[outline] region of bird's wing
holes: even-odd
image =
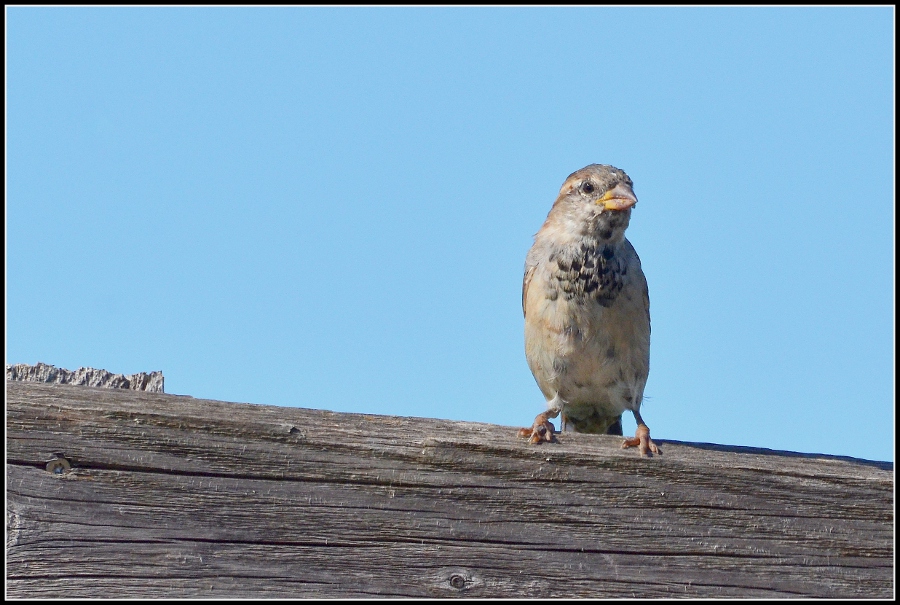
[[[650,306],[649,299],[649,293],[646,278],[644,278],[643,287],[643,293],[644,307],[647,320],[648,324],[648,329],[649,331],[650,318],[650,314],[649,310]]]
[[[526,266],[526,268],[523,279],[522,292],[522,298],[523,316],[527,315],[526,314],[526,302],[527,292],[533,276],[535,270],[535,266]]]
[[[630,263],[636,265],[636,270],[629,271],[633,278],[638,279],[644,305],[644,310],[649,328],[650,318],[649,307],[650,307],[648,286],[646,278],[641,268],[641,263],[636,251],[631,243],[626,238],[625,243],[626,243],[627,255],[631,258]]]

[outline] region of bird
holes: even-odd
[[[636,250],[625,236],[636,201],[631,178],[622,170],[608,164],[591,164],[568,176],[526,256],[522,293],[526,361],[547,402],[547,410],[537,415],[532,426],[518,432],[532,444],[556,441],[552,418],[560,417],[560,430],[588,433],[622,435],[621,414],[631,410],[637,423],[636,437],[623,440],[622,448],[637,447],[641,458],[663,453],[653,441],[640,412],[649,371],[650,325],[648,285]]]

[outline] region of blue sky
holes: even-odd
[[[524,359],[521,282],[525,255],[566,175],[590,163],[611,163],[631,175],[639,201],[627,234],[641,257],[650,290],[652,326],[651,370],[642,413],[654,437],[894,460],[894,8],[49,8],[7,7],[6,363],[49,363],[70,369],[88,366],[124,373],[163,370],[167,392],[238,402],[528,425],[545,404]]]

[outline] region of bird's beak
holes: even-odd
[[[605,210],[610,210],[621,211],[629,208],[633,206],[637,203],[637,199],[630,187],[625,184],[620,183],[610,190],[597,200],[597,203],[603,205]]]

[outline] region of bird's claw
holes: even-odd
[[[555,429],[553,425],[544,414],[539,414],[532,427],[523,428],[518,431],[518,437],[527,438],[530,444],[539,444],[545,442],[555,442]]]
[[[648,427],[643,424],[639,424],[634,437],[625,439],[622,445],[622,449],[637,446],[641,457],[651,457],[651,452],[661,456],[662,452],[658,447],[650,438],[650,432]]]

